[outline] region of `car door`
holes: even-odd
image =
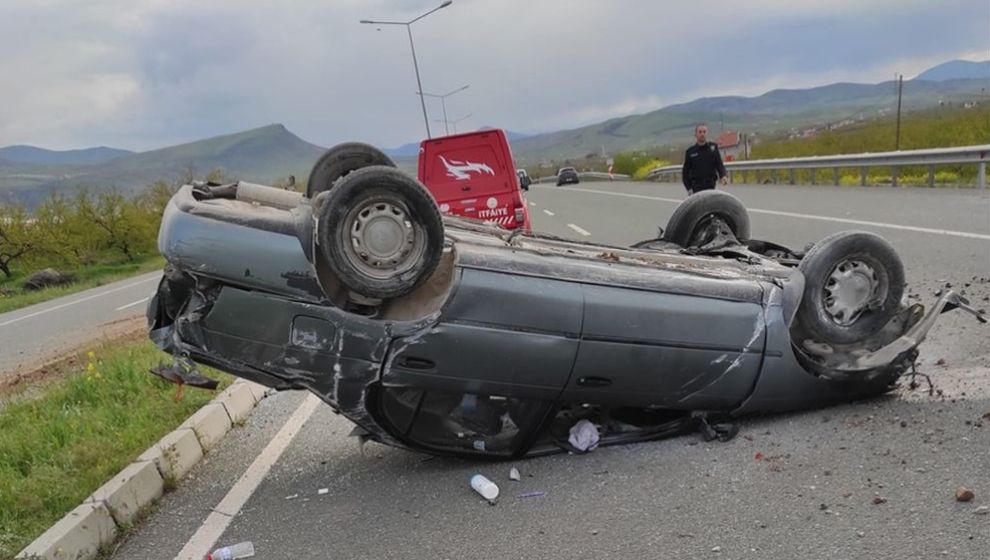
[[[393,430],[412,444],[443,450],[510,454],[525,443],[554,403],[570,377],[577,350],[583,312],[583,295],[579,284],[551,279],[465,268],[455,293],[442,310],[438,323],[427,331],[393,341],[382,375],[383,409]]]
[[[583,289],[585,303],[582,335],[573,371],[562,397],[566,402],[590,402],[636,406],[655,406],[684,410],[723,409],[737,405],[751,391],[761,363],[765,337],[763,309],[759,303],[586,284]]]

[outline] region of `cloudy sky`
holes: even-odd
[[[346,140],[362,140],[389,147],[421,139],[425,133],[405,27],[358,24],[361,19],[408,20],[440,4],[435,0],[0,0],[0,146],[21,143],[64,149],[102,145],[143,150],[279,122],[307,140],[325,146]],[[749,0],[742,2],[673,2],[654,0],[454,0],[453,4],[412,25],[424,90],[440,94],[470,83],[470,88],[446,100],[450,119],[472,114],[460,127],[496,126],[526,133],[570,128],[706,95],[734,94],[757,95],[773,88],[814,86],[839,81],[877,82],[892,79],[897,71],[910,77],[932,65],[955,58],[990,59],[990,1],[981,0]],[[439,101],[427,99],[432,127],[442,129]]]

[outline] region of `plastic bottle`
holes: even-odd
[[[207,556],[205,560],[234,560],[252,557],[256,554],[252,542],[248,541],[217,549]]]
[[[490,502],[494,502],[497,498],[499,494],[499,489],[496,484],[481,474],[476,474],[470,478],[470,486],[480,495]]]

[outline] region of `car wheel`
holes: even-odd
[[[325,152],[317,161],[312,168],[307,185],[307,197],[314,198],[317,194],[330,190],[337,180],[351,172],[364,167],[375,165],[395,167],[395,163],[385,153],[371,145],[357,142],[350,142],[337,145]]]
[[[903,265],[895,250],[880,236],[867,232],[850,231],[830,235],[813,246],[800,262],[799,269],[805,277],[804,296],[797,313],[798,322],[808,336],[816,341],[827,343],[844,344],[860,341],[874,334],[890,321],[898,311],[905,285]]]
[[[693,194],[680,203],[671,216],[664,231],[663,239],[677,244],[683,247],[687,247],[699,229],[706,226],[712,218],[718,217],[725,222],[739,241],[744,242],[750,238],[750,222],[747,210],[741,201],[732,194],[721,191],[708,190]]]
[[[411,292],[434,272],[440,260],[444,243],[444,231],[441,215],[431,194],[417,180],[394,168],[385,166],[370,166],[352,172],[340,179],[329,193],[318,199],[318,220],[317,237],[318,253],[341,283],[353,291],[365,297],[383,299],[395,298]]]

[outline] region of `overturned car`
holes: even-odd
[[[441,215],[428,191],[375,149],[348,144],[331,150],[317,163],[306,195],[248,183],[186,185],[173,197],[164,214],[158,245],[169,265],[148,310],[150,337],[165,351],[277,389],[307,389],[356,424],[360,437],[427,453],[511,457],[573,449],[567,431],[582,419],[598,425],[602,444],[636,442],[701,428],[706,437],[732,437],[733,419],[746,415],[819,407],[885,393],[913,369],[919,345],[941,312],[959,307],[983,318],[954,293],[945,293],[930,310],[904,303],[904,271],[897,254],[881,237],[865,232],[835,233],[803,252],[751,238],[748,215],[739,200],[726,192],[708,191],[690,196],[676,209],[660,236],[626,248],[584,243]]]

